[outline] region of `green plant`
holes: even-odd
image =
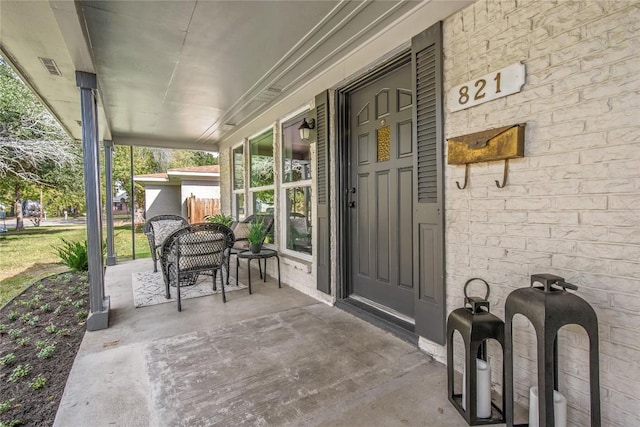
[[[22,425],[23,425],[23,421],[19,419],[13,419],[13,420],[6,422],[0,421],[0,427],[16,427]]]
[[[262,243],[264,238],[264,226],[263,222],[259,221],[254,221],[249,224],[248,228],[248,232],[247,239],[250,244],[258,245]]]
[[[6,331],[8,326],[5,324],[0,324],[0,335],[4,334]]]
[[[43,374],[38,374],[29,384],[29,385],[33,390],[37,390],[41,388],[46,384],[47,380],[48,379],[41,375]]]
[[[30,341],[30,338],[26,337],[21,337],[16,340],[17,345],[23,347],[27,345]]]
[[[79,308],[83,306],[84,305],[84,301],[82,300],[77,300],[72,303],[72,304],[75,308]]]
[[[1,358],[0,359],[0,366],[7,366],[13,364],[13,363],[16,359],[16,357],[14,353],[10,353],[8,354],[7,354]]]
[[[58,307],[54,310],[54,314],[57,315],[59,315],[62,311],[63,307],[62,305],[58,305]]]
[[[4,413],[5,412],[11,408],[13,399],[8,399],[0,403],[0,414]]]
[[[19,320],[24,321],[22,322],[27,323],[32,318],[32,314],[29,312],[27,312],[23,314],[19,317]]]
[[[57,330],[56,333],[57,336],[69,336],[71,332],[70,331],[68,328],[64,328]]]
[[[225,215],[224,213],[219,213],[212,216],[208,215],[204,217],[204,220],[211,223],[217,223],[222,224],[228,227],[232,227],[231,226],[235,220],[233,217],[229,215]]]
[[[22,329],[10,329],[8,332],[8,333],[10,337],[15,339],[19,337],[23,333],[24,329],[20,328]]]
[[[39,310],[43,312],[47,312],[51,311],[51,307],[50,303],[45,303],[39,307]]]
[[[49,334],[54,334],[58,332],[58,328],[53,324],[49,324],[49,325],[45,327],[46,332],[51,333]]]
[[[35,345],[38,350],[40,350],[49,345],[48,341],[44,340],[37,340]]]
[[[10,321],[14,321],[18,319],[19,315],[19,314],[17,310],[13,310],[8,313],[8,318]]]
[[[73,270],[78,271],[88,271],[88,248],[87,241],[81,242],[77,241],[73,242],[62,239],[63,245],[54,248],[58,256],[62,261],[66,265]]]
[[[28,364],[24,365],[20,364],[13,370],[9,377],[9,381],[11,382],[15,382],[19,379],[28,376],[31,370],[31,366]]]
[[[54,343],[47,345],[40,350],[37,354],[38,359],[46,359],[50,357],[52,355],[56,348],[57,343],[54,342]]]
[[[76,315],[79,319],[83,319],[87,318],[88,314],[89,313],[85,310],[81,310],[77,312]]]

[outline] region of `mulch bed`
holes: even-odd
[[[89,287],[86,273],[70,272],[48,277],[36,283],[0,309],[0,426],[52,425],[73,363],[86,329],[85,323],[89,308],[88,299]]]

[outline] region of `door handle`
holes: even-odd
[[[355,208],[356,204],[356,202],[354,201],[350,201],[348,205],[351,208]]]

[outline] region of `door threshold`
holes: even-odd
[[[399,338],[418,347],[418,337],[415,333],[415,324],[411,322],[392,314],[388,308],[381,309],[366,302],[371,302],[364,298],[356,296],[351,296],[345,299],[336,300],[335,306],[356,316],[386,331],[391,333]]]
[[[390,308],[361,296],[354,294],[350,294],[349,298],[364,304],[372,307],[379,311],[380,311],[401,321],[407,323],[411,325],[415,328],[415,319],[414,319],[399,312]]]

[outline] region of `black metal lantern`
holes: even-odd
[[[315,120],[311,118],[308,122],[306,118],[304,118],[302,123],[298,129],[299,129],[300,137],[301,140],[308,140],[310,137],[311,130],[315,128]]]
[[[586,301],[574,294],[567,292],[567,289],[577,290],[577,286],[565,282],[564,278],[550,274],[533,274],[531,278],[531,287],[514,290],[507,298],[505,305],[505,371],[506,383],[505,388],[507,405],[505,409],[507,426],[514,427],[513,390],[513,334],[512,327],[513,317],[517,314],[524,315],[531,323],[537,336],[538,418],[540,427],[555,427],[554,406],[554,390],[558,390],[558,351],[557,334],[560,328],[569,324],[576,324],[582,326],[588,335],[590,343],[589,359],[590,363],[589,372],[591,407],[591,427],[601,426],[599,377],[598,328],[596,313]],[[533,286],[536,282],[543,286]]]
[[[505,407],[505,395],[503,389],[502,398],[502,407],[498,408],[491,400],[490,371],[487,359],[487,339],[494,339],[499,342],[504,353],[504,322],[490,312],[490,305],[488,299],[490,292],[489,284],[484,280],[479,278],[471,278],[464,285],[465,307],[454,310],[449,316],[447,323],[447,357],[448,391],[449,400],[463,417],[469,425],[483,425],[504,423],[503,411]],[[453,335],[456,330],[461,334],[465,349],[465,361],[463,385],[464,390],[462,394],[454,393]],[[467,289],[470,283],[476,280],[483,282],[486,287],[486,294],[484,298],[467,296]],[[484,395],[479,395],[478,390],[479,381],[485,385]],[[478,369],[483,370],[483,378],[479,380]],[[504,386],[504,374],[502,383]]]

